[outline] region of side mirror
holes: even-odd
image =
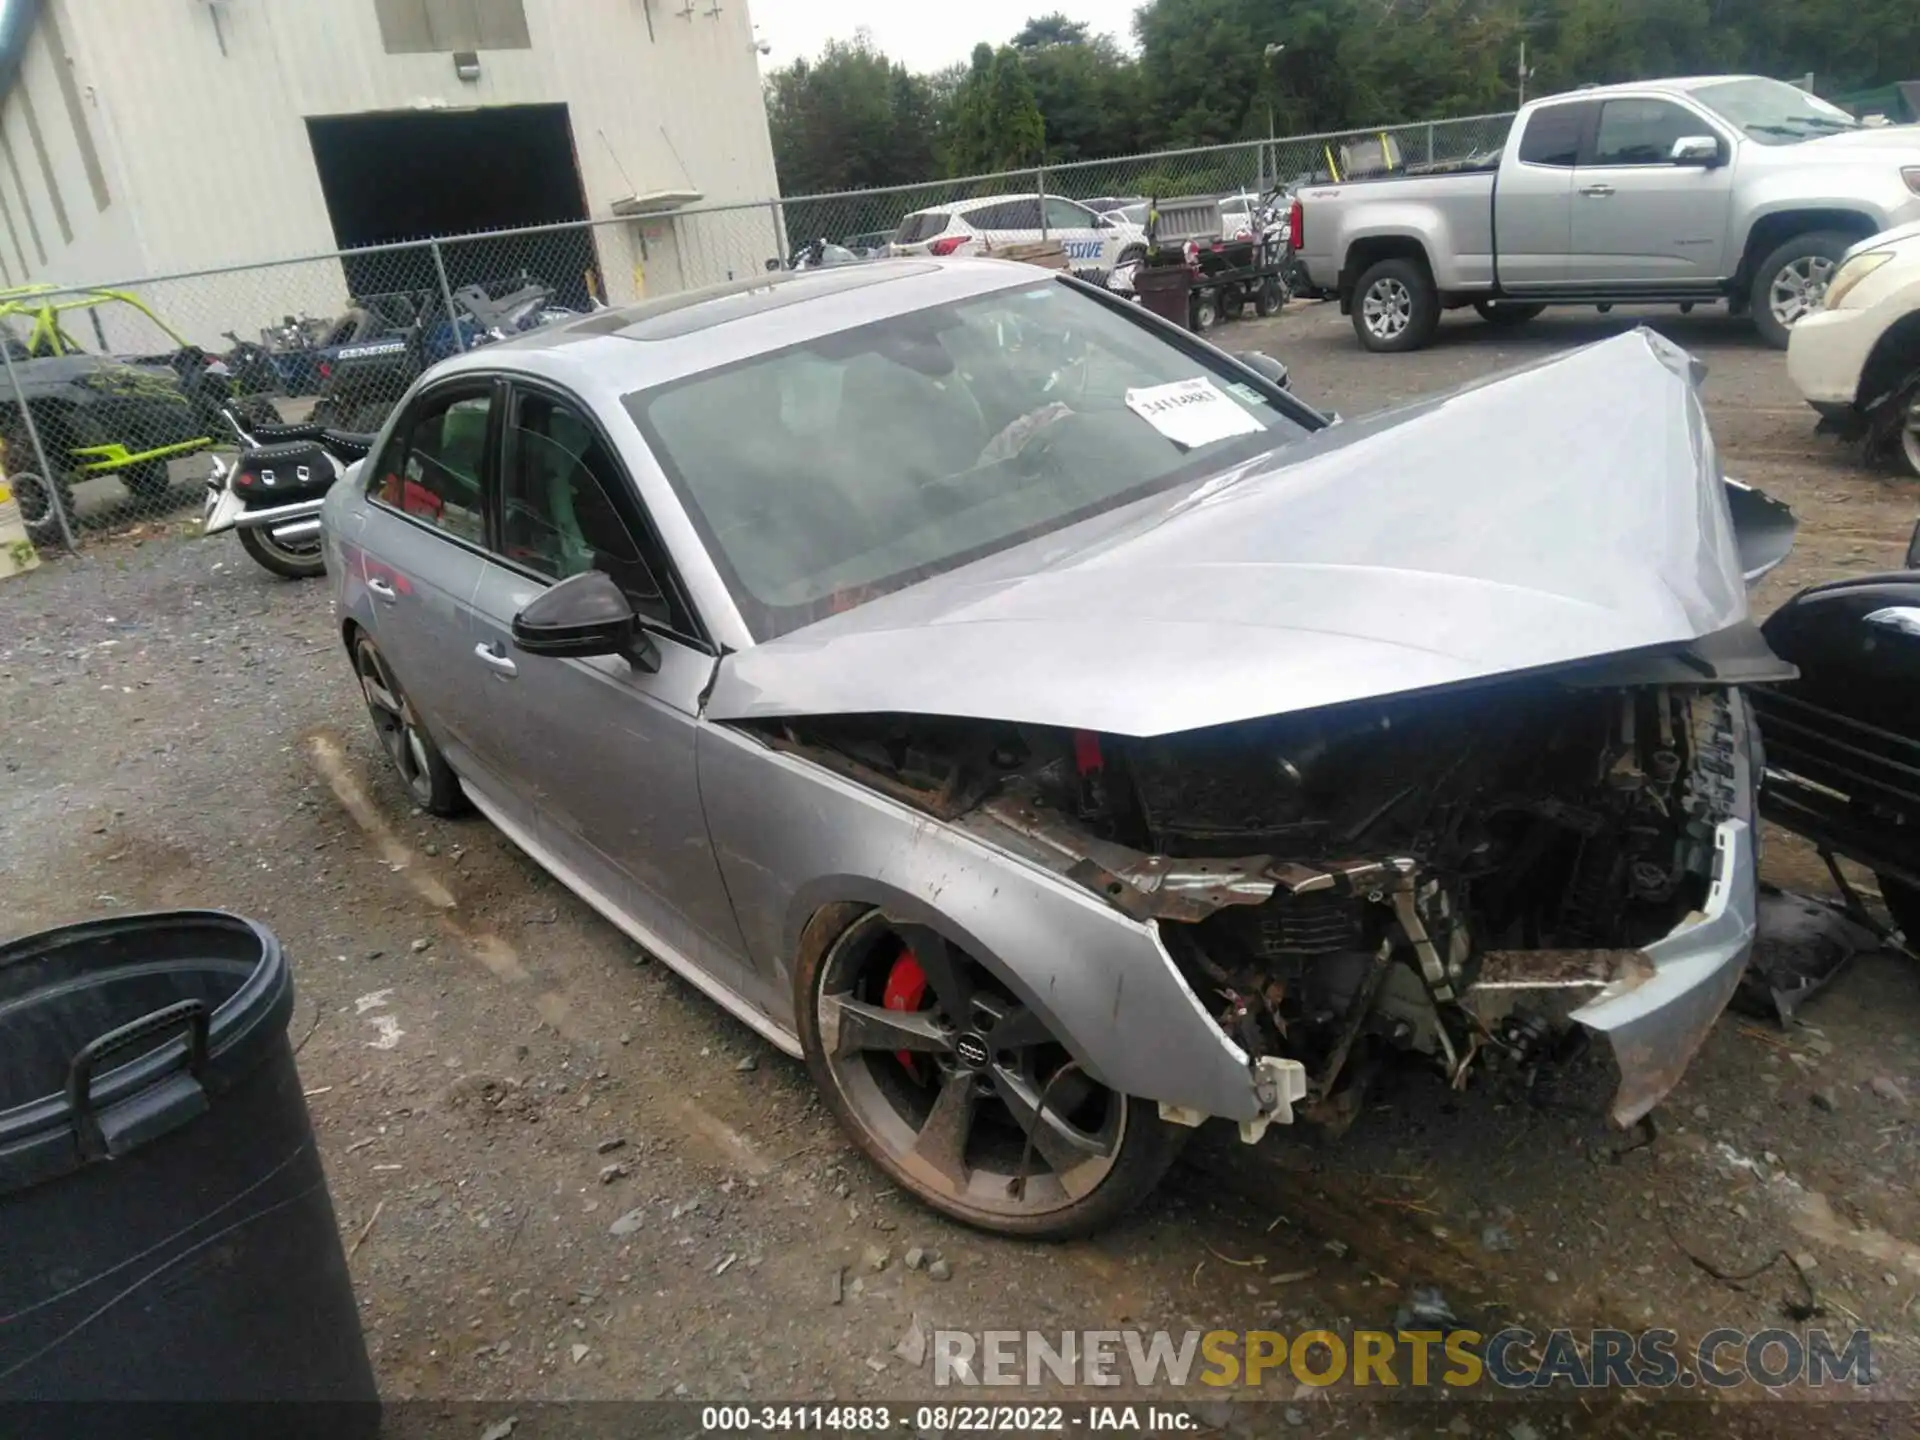
[[[1671,162],[1677,165],[1696,166],[1712,169],[1721,163],[1720,141],[1712,135],[1690,135],[1681,137],[1674,142],[1670,155]]]
[[[1905,554],[1904,565],[1906,569],[1920,571],[1920,523],[1917,522]]]
[[[1291,388],[1288,367],[1277,359],[1262,352],[1235,352],[1234,358],[1279,388],[1284,389]]]
[[[587,571],[559,582],[528,604],[512,621],[511,632],[515,645],[527,654],[566,658],[619,655],[649,674],[659,668],[658,650],[641,628],[633,604],[610,577],[601,571]]]

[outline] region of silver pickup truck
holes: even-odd
[[[1857,240],[1920,216],[1920,126],[1865,128],[1834,107],[1782,81],[1736,76],[1651,81],[1586,89],[1537,101],[1521,108],[1502,151],[1446,167],[1301,189],[1297,245],[1314,288],[1337,295],[1362,344],[1375,352],[1417,350],[1433,338],[1442,309],[1473,305],[1490,324],[1521,323],[1553,304],[1727,303],[1734,313],[1750,313],[1765,340],[1783,349],[1792,323],[1823,302],[1826,283],[1843,253]]]

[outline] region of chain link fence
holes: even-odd
[[[72,548],[93,535],[149,524],[188,525],[196,519],[212,455],[239,444],[222,411],[231,409],[245,424],[314,421],[348,431],[375,431],[411,382],[437,361],[562,317],[748,276],[791,263],[796,249],[818,240],[880,254],[906,217],[930,206],[999,195],[1093,200],[1257,193],[1308,178],[1330,179],[1470,159],[1502,144],[1510,116],[1497,115],[1160,153],[857,192],[798,197],[394,244],[241,267],[82,286],[0,290],[0,434],[6,472],[31,538],[40,548]]]

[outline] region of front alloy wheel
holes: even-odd
[[[1791,237],[1765,256],[1755,271],[1750,306],[1757,330],[1768,345],[1785,350],[1793,325],[1824,307],[1827,289],[1843,255],[1853,242],[1853,236],[1837,231],[1814,231]]]
[[[927,926],[892,919],[876,909],[856,920],[803,973],[802,1037],[811,1069],[842,1125],[871,1160],[922,1201],[961,1221],[990,1231],[1033,1238],[1057,1238],[1088,1232],[1117,1218],[1151,1191],[1173,1159],[1181,1132],[1161,1120],[1154,1105],[1112,1091],[1086,1075],[1039,1015],[1016,999],[989,971]]]
[[[1786,329],[1823,307],[1826,291],[1836,268],[1834,261],[1820,254],[1797,257],[1775,273],[1769,291],[1769,306],[1774,319]]]

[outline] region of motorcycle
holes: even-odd
[[[551,287],[520,276],[510,283],[519,287],[497,299],[484,287],[468,287],[455,293],[452,313],[437,292],[423,292],[408,323],[323,353],[318,365],[318,399],[312,413],[313,424],[351,434],[378,428],[413,381],[429,366],[444,359],[556,321],[577,317],[581,312],[553,303]]]
[[[1910,950],[1920,953],[1920,526],[1916,526],[1902,570],[1817,584],[1792,597],[1761,627],[1772,650],[1801,669],[1797,681],[1751,691],[1766,743],[1767,783],[1761,794],[1763,816],[1814,841],[1855,917],[1865,920],[1865,908],[1834,858],[1843,857],[1873,871],[1886,907]]]
[[[805,270],[836,267],[857,262],[863,258],[847,248],[822,238],[801,244],[784,263],[778,257],[770,258],[764,264],[768,272]]]
[[[268,571],[287,578],[310,578],[324,573],[319,513],[329,487],[368,454],[377,436],[331,429],[316,424],[254,425],[249,429],[230,407],[222,413],[241,448],[231,467],[215,455],[204,508],[203,537],[235,530],[246,553]]]

